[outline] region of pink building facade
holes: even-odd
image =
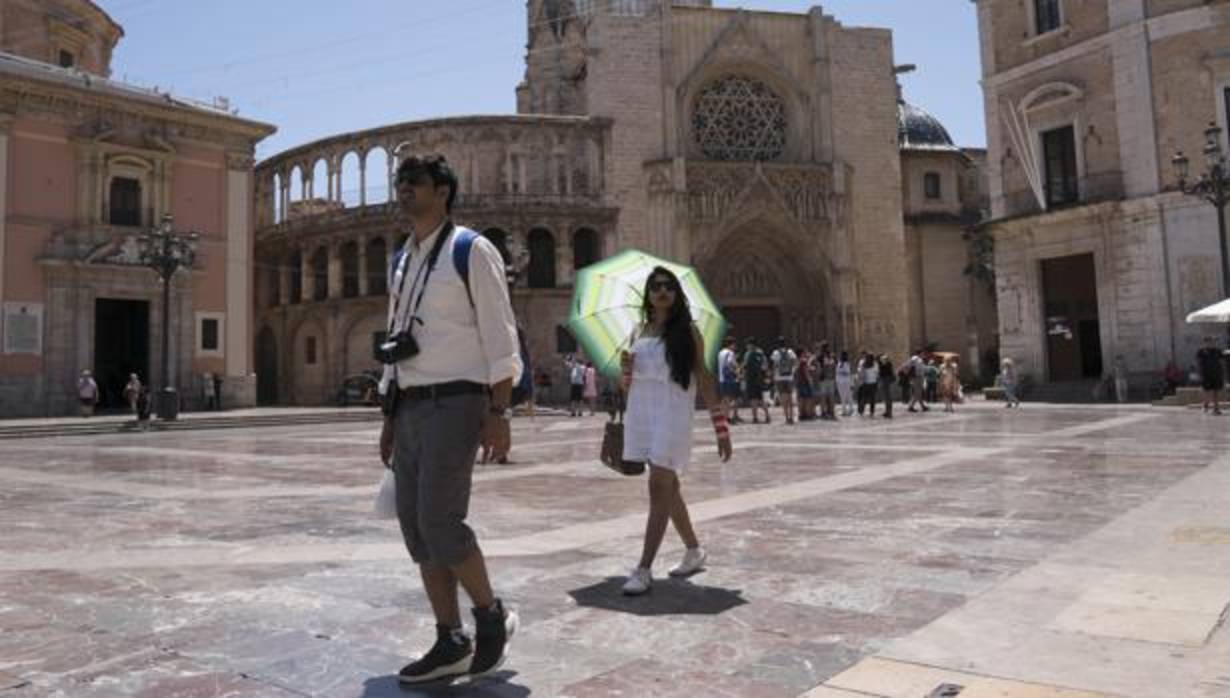
[[[66,414],[76,407],[76,378],[84,368],[96,373],[105,406],[117,407],[127,374],[136,371],[147,384],[160,387],[165,379],[180,389],[185,408],[202,404],[205,373],[222,375],[223,405],[238,406],[255,403],[255,379],[252,361],[253,157],[255,144],[275,131],[270,125],[238,118],[227,111],[107,79],[111,54],[123,31],[105,12],[87,0],[0,0],[0,417]],[[171,376],[163,376],[160,363],[163,314],[161,284],[154,272],[139,263],[136,237],[154,227],[166,213],[173,216],[175,230],[199,232],[197,262],[173,278],[169,306]]]

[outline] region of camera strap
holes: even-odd
[[[425,264],[419,268],[410,287],[410,292],[413,296],[415,287],[419,289],[411,311],[411,318],[416,317],[424,295],[431,273],[435,267],[444,243],[454,229],[453,221],[447,220],[441,229],[430,251]],[[399,278],[397,291],[393,298],[393,311],[390,318],[388,336],[393,336],[401,310],[401,300],[405,285],[411,255],[404,252],[397,272]]]

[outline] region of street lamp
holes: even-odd
[[[1203,150],[1206,161],[1207,170],[1195,183],[1189,183],[1190,162],[1180,149],[1171,160],[1178,180],[1179,189],[1185,194],[1198,197],[1212,204],[1216,209],[1221,258],[1222,284],[1221,290],[1223,299],[1230,297],[1230,259],[1227,252],[1227,235],[1225,215],[1225,208],[1230,199],[1230,170],[1227,166],[1226,156],[1221,145],[1222,129],[1211,123],[1205,131],[1206,142]],[[1227,332],[1230,339],[1230,325],[1227,325]]]
[[[176,389],[172,384],[169,356],[169,313],[171,280],[180,266],[191,267],[195,260],[197,233],[175,233],[172,228],[173,217],[166,213],[158,226],[137,237],[141,262],[155,271],[163,283],[162,326],[162,341],[161,356],[163,387],[157,394],[156,411],[160,419],[173,420],[177,418],[179,403]]]

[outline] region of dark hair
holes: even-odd
[[[425,174],[431,178],[434,186],[449,186],[449,192],[446,204],[447,211],[451,212],[459,185],[457,176],[443,155],[435,154],[429,154],[421,156],[410,155],[403,159],[397,170],[396,179],[398,183],[415,179],[421,175]]]
[[[645,282],[642,306],[642,318],[644,323],[650,323],[653,310],[650,285],[656,278],[666,276],[675,287],[675,299],[670,311],[670,316],[664,324],[662,338],[665,344],[666,360],[671,373],[671,378],[685,390],[689,388],[696,359],[696,347],[692,327],[692,319],[681,284],[674,273],[663,267],[655,267]]]

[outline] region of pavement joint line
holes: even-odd
[[[128,549],[123,551],[103,550],[0,554],[0,571],[24,571],[46,569],[80,570],[137,567],[194,566],[228,564],[276,564],[280,563],[401,559],[406,555],[400,543],[354,545],[322,544],[290,545],[256,549],[248,545],[179,546],[163,548]],[[957,447],[917,459],[876,466],[695,503],[691,507],[693,521],[705,521],[794,502],[849,488],[927,471],[969,460],[992,457],[1009,449]],[[571,550],[606,541],[635,536],[644,519],[644,512],[638,512],[597,522],[590,522],[509,538],[484,541],[483,546],[486,555],[510,557],[538,555]],[[1104,420],[1081,426],[1082,434],[1115,427],[1149,418],[1146,414]],[[703,453],[714,447],[694,449]]]

